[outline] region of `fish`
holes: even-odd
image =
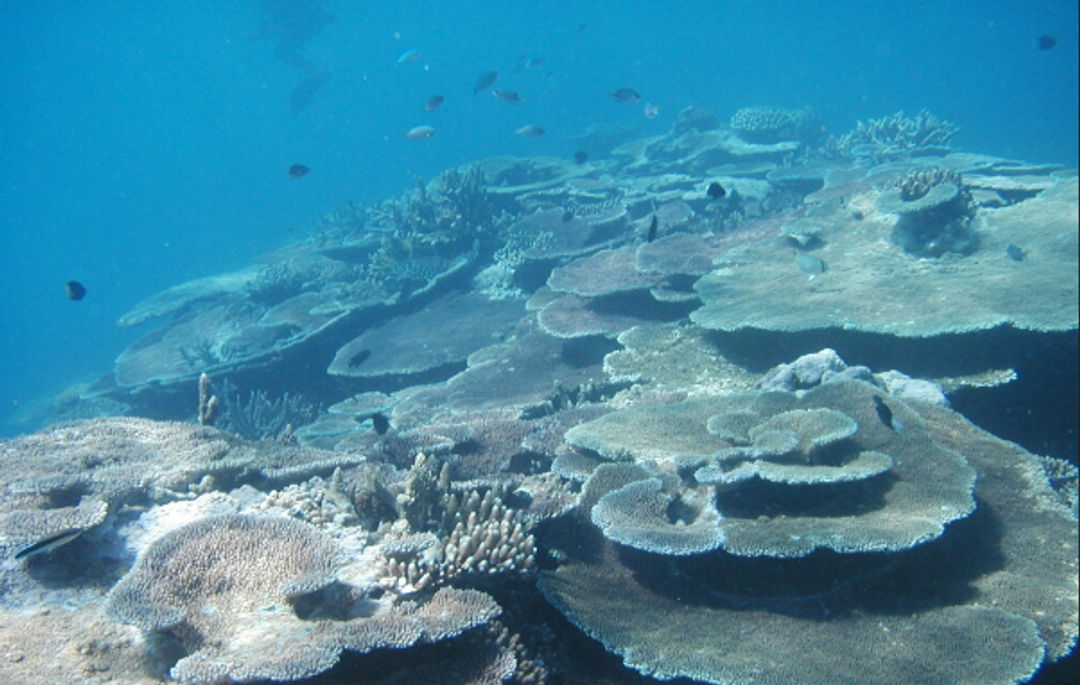
[[[526,53],[522,53],[518,57],[510,74],[516,74],[526,70],[532,70],[539,69],[544,63],[544,59],[540,57],[532,56]]]
[[[310,168],[302,164],[293,164],[287,169],[287,174],[290,179],[298,179],[304,177],[310,172]]]
[[[581,149],[583,150],[577,150],[573,155],[573,159],[576,165],[580,165],[585,163],[588,159],[588,151]]]
[[[573,210],[569,208],[565,208],[561,218],[563,223],[567,223],[571,222],[574,218],[574,214]]]
[[[430,138],[435,134],[436,130],[434,127],[427,125],[419,125],[410,129],[404,134],[407,139],[414,140],[425,140]]]
[[[63,545],[73,541],[83,533],[85,529],[79,528],[66,529],[37,541],[24,546],[15,552],[14,559],[22,559],[37,555],[46,554],[51,552]]]
[[[826,270],[826,266],[823,260],[807,253],[799,252],[796,255],[796,262],[800,270],[812,276],[822,273]]]
[[[644,105],[643,112],[644,116],[649,119],[652,119],[657,117],[659,113],[659,107],[651,103],[647,103]]]
[[[540,137],[545,134],[545,130],[543,127],[531,124],[520,127],[514,133],[528,137]]]
[[[881,423],[896,432],[901,432],[905,426],[896,418],[891,410],[878,395],[874,395],[873,398],[876,413]]]
[[[479,92],[485,90],[491,86],[498,80],[499,72],[494,70],[490,70],[481,73],[477,78],[474,84],[473,91],[474,96]]]
[[[1037,45],[1038,49],[1045,51],[1053,48],[1057,43],[1057,39],[1051,35],[1043,35],[1038,38]]]
[[[658,219],[655,213],[652,216],[646,239],[646,242],[651,243],[656,238],[658,230]]]
[[[619,88],[609,94],[611,98],[620,103],[635,103],[641,100],[641,95],[636,90],[629,88]]]
[[[408,49],[399,55],[396,61],[396,65],[405,65],[414,63],[420,59],[421,53],[416,49]]]
[[[719,182],[714,181],[710,183],[706,191],[708,196],[713,199],[719,199],[725,197],[727,193],[723,187]]]
[[[390,426],[388,417],[381,413],[376,413],[371,416],[372,424],[373,428],[377,435],[383,435],[388,431]]]
[[[520,104],[524,102],[524,100],[518,92],[513,90],[497,88],[492,91],[493,96],[500,101],[510,104]]]
[[[1026,256],[1026,251],[1021,247],[1011,243],[1006,246],[1005,251],[1009,258],[1015,261],[1023,261]]]
[[[87,290],[82,284],[77,281],[72,280],[65,283],[66,291],[68,299],[75,301],[82,300],[86,294]]]
[[[442,105],[444,101],[444,96],[440,94],[431,96],[427,99],[424,105],[424,111],[433,111]]]

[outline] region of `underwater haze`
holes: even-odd
[[[837,136],[863,119],[926,109],[960,128],[954,147],[1034,162],[1077,165],[1077,11],[1074,3],[1049,0],[1030,2],[719,2],[286,2],[67,2],[43,0],[0,5],[3,95],[0,99],[0,253],[2,260],[1,416],[6,435],[33,427],[33,418],[67,387],[106,374],[119,351],[146,331],[118,328],[114,322],[136,302],[171,285],[244,266],[255,255],[303,236],[320,216],[352,202],[369,203],[396,195],[447,168],[493,155],[572,155],[575,137],[598,123],[644,136],[666,132],[681,109],[692,104],[728,116],[742,106],[811,107]],[[512,106],[471,88],[484,70],[499,70],[497,86],[518,91],[525,102]],[[639,91],[643,102],[625,105],[608,96],[619,87]],[[81,301],[68,300],[63,285],[73,279],[89,291]],[[422,124],[436,129],[428,140],[408,140],[403,133]],[[513,134],[529,123],[546,129],[541,138]],[[446,98],[440,108],[425,112],[424,103],[438,93]],[[293,163],[311,168],[304,178],[288,178]],[[641,115],[646,101],[660,110],[652,120]],[[1039,49],[1040,35],[1055,37],[1053,49]]]
[[[81,682],[232,682],[627,685],[663,682],[810,685],[1054,685],[1077,682],[1080,275],[1077,12],[1075,2],[717,0],[592,2],[300,0],[0,1],[0,475],[0,683]]]

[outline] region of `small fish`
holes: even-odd
[[[292,179],[298,179],[304,177],[310,172],[310,168],[302,164],[293,164],[288,168],[287,173],[288,177]]]
[[[414,63],[421,58],[421,53],[416,49],[407,49],[396,60],[396,65],[405,65]]]
[[[1011,243],[1006,246],[1005,251],[1009,258],[1015,261],[1023,261],[1026,256],[1026,251],[1021,247]]]
[[[495,88],[492,92],[493,96],[500,101],[510,104],[520,104],[524,102],[524,100],[518,92],[513,90]]]
[[[440,107],[444,101],[444,96],[440,94],[431,96],[427,99],[423,107],[424,111],[432,111]]]
[[[1057,43],[1057,39],[1051,35],[1043,35],[1038,38],[1037,45],[1038,49],[1045,51],[1053,48]]]
[[[436,131],[434,127],[426,125],[420,125],[412,128],[405,133],[405,137],[411,140],[425,140],[430,138],[434,135]]]
[[[651,103],[647,103],[644,105],[643,112],[644,116],[648,119],[653,119],[657,117],[659,113],[659,107]]]
[[[574,218],[574,213],[572,209],[566,208],[563,213],[561,218],[563,223],[567,223],[571,222]]]
[[[66,281],[66,291],[68,299],[75,301],[82,300],[87,291],[83,285],[77,281]]]
[[[635,103],[641,100],[641,95],[636,90],[629,88],[619,88],[609,94],[611,98],[620,103]]]
[[[826,270],[826,265],[822,259],[806,253],[800,252],[796,254],[796,261],[800,270],[812,276],[822,273]]]
[[[588,159],[588,152],[585,150],[578,150],[574,153],[573,158],[575,164],[580,165],[585,163]]]
[[[473,92],[474,97],[479,92],[485,90],[491,86],[498,80],[499,72],[494,70],[490,70],[481,73],[476,80],[474,85]]]
[[[81,528],[67,529],[20,548],[14,555],[14,559],[22,559],[37,555],[50,553],[61,546],[74,540],[85,531]]]
[[[713,199],[719,199],[725,197],[727,193],[720,183],[715,181],[710,183],[706,191],[708,196]]]
[[[540,137],[545,134],[545,130],[543,127],[531,124],[520,127],[514,133],[528,137]]]
[[[658,229],[658,219],[655,213],[652,216],[646,239],[646,242],[650,243],[653,242],[657,235]]]
[[[880,396],[874,395],[873,398],[876,413],[881,423],[896,432],[901,432],[905,426],[894,416],[892,411],[884,402]]]
[[[534,70],[540,68],[544,62],[543,58],[532,56],[526,53],[521,53],[515,61],[514,68],[510,71],[513,75],[525,70]]]
[[[390,426],[388,418],[381,413],[375,413],[371,418],[374,431],[379,435],[384,435],[388,430]]]

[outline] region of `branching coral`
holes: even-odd
[[[274,398],[265,390],[251,390],[244,399],[238,388],[227,380],[223,380],[220,391],[222,399],[219,408],[218,428],[250,440],[259,440],[282,437],[291,433],[291,429],[311,422],[319,414],[319,407],[306,401],[302,396],[286,392]]]
[[[939,151],[947,146],[959,130],[955,125],[937,117],[926,110],[922,110],[913,117],[906,117],[902,111],[887,117],[857,122],[854,129],[840,138],[836,146],[843,154],[882,160],[907,157]]]

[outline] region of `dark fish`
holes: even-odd
[[[715,181],[710,183],[707,189],[707,194],[710,198],[717,199],[725,197],[727,193],[721,184]]]
[[[881,423],[894,431],[899,432],[903,430],[903,425],[899,420],[895,418],[892,411],[884,402],[880,396],[874,395],[873,398],[876,413]]]
[[[588,159],[588,152],[584,150],[578,150],[574,153],[573,158],[574,162],[579,165],[585,163]]]
[[[479,92],[488,88],[494,84],[498,78],[499,72],[494,70],[490,70],[481,73],[476,80],[474,85],[473,92],[474,97]]]
[[[646,243],[647,242],[651,243],[656,237],[658,230],[658,219],[655,213],[652,216],[646,239]]]
[[[298,116],[302,110],[306,108],[309,103],[326,82],[330,80],[331,72],[327,71],[320,71],[311,75],[295,87],[290,95],[290,108],[291,112],[294,117]]]
[[[379,435],[384,435],[388,430],[390,426],[388,418],[384,415],[380,413],[377,413],[371,416],[374,431]]]
[[[525,101],[517,91],[506,89],[499,89],[497,88],[492,91],[493,96],[500,101],[510,104],[520,104]]]
[[[807,253],[799,252],[796,256],[796,261],[799,269],[811,276],[822,273],[826,270],[826,266],[823,260]]]
[[[49,553],[61,546],[74,540],[85,531],[79,527],[71,529],[67,529],[20,548],[14,555],[14,559],[21,559],[37,555]]]
[[[304,177],[310,172],[310,168],[302,164],[293,164],[288,168],[287,173],[288,177],[292,179],[296,179]]]
[[[70,300],[77,301],[83,299],[87,291],[83,285],[77,281],[68,281],[66,284],[66,290],[67,296]]]
[[[1013,261],[1023,261],[1026,256],[1026,252],[1023,248],[1011,243],[1006,246],[1006,253]]]
[[[567,223],[571,222],[574,218],[574,213],[571,209],[565,208],[561,218],[562,218],[563,223]]]
[[[434,95],[427,99],[424,105],[424,111],[431,111],[436,109],[442,105],[444,101],[444,96],[440,94],[438,95]]]
[[[1051,50],[1057,43],[1057,39],[1051,35],[1043,35],[1038,38],[1037,45],[1040,50]]]
[[[619,88],[609,94],[616,102],[625,103],[636,103],[641,99],[641,95],[633,89],[629,88]]]

